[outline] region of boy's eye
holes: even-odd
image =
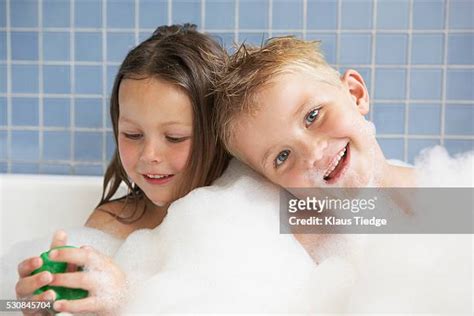
[[[129,139],[133,140],[137,140],[141,138],[142,136],[142,134],[138,133],[135,134],[131,133],[123,133],[124,136]]]
[[[290,154],[290,152],[289,150],[285,150],[281,152],[280,152],[275,159],[274,162],[275,167],[277,168],[283,164],[288,158]]]
[[[190,138],[186,136],[184,137],[178,137],[166,136],[166,138],[169,142],[174,143],[179,143],[184,141]]]
[[[311,110],[306,116],[305,119],[305,125],[308,126],[312,124],[316,119],[319,113],[319,108]]]

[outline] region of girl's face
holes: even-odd
[[[190,152],[192,137],[192,107],[190,99],[182,89],[161,79],[148,78],[143,80],[126,79],[122,80],[119,91],[119,106],[120,114],[118,124],[118,148],[121,161],[124,168],[131,181],[135,182],[152,202],[159,206],[172,202],[176,199],[175,192],[182,181],[183,174]]]

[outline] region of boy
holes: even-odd
[[[290,37],[270,39],[263,48],[252,48],[244,45],[231,58],[227,74],[220,83],[218,91],[218,124],[221,136],[229,152],[275,183],[286,188],[335,186],[340,187],[408,187],[416,185],[414,169],[390,165],[386,160],[376,140],[374,126],[363,117],[369,110],[369,95],[363,79],[356,70],[348,70],[341,76],[327,64],[319,49],[318,43],[300,40]]]

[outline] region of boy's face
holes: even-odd
[[[341,79],[341,85],[337,86],[319,81],[307,73],[285,73],[277,77],[257,94],[256,99],[258,111],[253,115],[243,115],[237,119],[231,149],[256,171],[264,175],[273,182],[286,188],[331,186],[350,187],[360,187],[368,185],[373,178],[375,161],[384,158],[375,140],[375,132],[372,125],[363,118],[368,111],[369,100],[367,91],[363,80],[357,72],[350,70]]]

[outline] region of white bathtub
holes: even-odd
[[[83,225],[87,218],[98,202],[101,196],[103,177],[69,176],[0,174],[0,255],[7,251],[11,245],[19,241],[27,240],[48,235],[60,228],[66,229]]]

